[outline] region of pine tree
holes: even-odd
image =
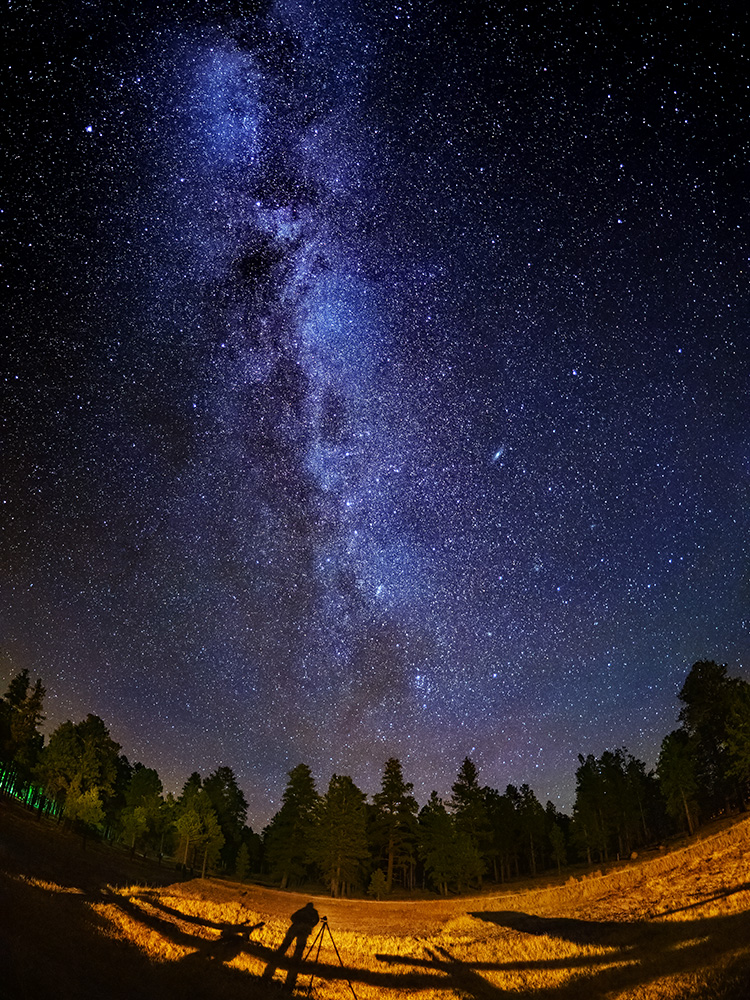
[[[576,772],[576,796],[573,812],[573,835],[581,852],[585,853],[587,863],[591,865],[593,852],[597,852],[601,860],[605,860],[607,856],[608,831],[604,798],[604,785],[599,761],[591,754],[585,757],[578,755],[579,766]]]
[[[391,893],[394,869],[397,864],[407,870],[413,865],[417,826],[416,817],[418,806],[412,795],[413,785],[404,781],[401,764],[397,758],[391,758],[386,762],[381,785],[381,791],[373,796],[374,810],[373,837],[377,848],[386,858],[386,892]]]
[[[479,785],[477,768],[470,758],[465,758],[458,772],[457,778],[452,787],[452,796],[450,804],[455,816],[457,829],[466,834],[480,856],[491,855],[492,839],[491,830],[486,808],[484,792]],[[481,886],[481,873],[478,879]]]
[[[447,895],[449,881],[453,874],[452,862],[454,835],[453,822],[437,792],[433,791],[426,805],[420,810],[418,819],[419,853],[424,863],[425,869],[441,895]]]
[[[520,819],[516,808],[520,803],[520,794],[514,785],[508,785],[504,794],[500,794],[497,790],[490,788],[483,789],[485,805],[491,832],[491,845],[490,854],[496,880],[507,881],[514,875],[519,875],[519,849],[521,841]]]
[[[125,806],[120,810],[119,821],[126,840],[133,853],[139,840],[144,839],[156,847],[161,839],[160,819],[163,802],[162,794],[163,787],[157,771],[137,763],[132,770],[124,795]]]
[[[307,871],[311,840],[316,823],[320,800],[310,768],[304,764],[299,764],[288,773],[288,783],[283,795],[281,809],[276,813],[264,834],[265,857],[272,875],[280,880],[280,888],[302,881]]]
[[[245,831],[247,811],[247,802],[237,783],[233,770],[227,765],[219,768],[204,780],[203,788],[208,795],[217,818],[225,841],[222,851],[222,859],[226,868],[233,867]]]
[[[235,869],[235,875],[242,884],[249,873],[250,864],[249,851],[247,844],[243,842],[240,847],[237,854]]]
[[[176,827],[179,838],[179,858],[184,866],[200,864],[202,868],[202,876],[204,878],[208,867],[216,864],[225,841],[223,833],[209,796],[203,787],[196,787],[196,779],[201,780],[196,771],[187,781],[177,805]]]
[[[468,831],[459,824],[458,819],[449,814],[437,793],[433,791],[429,801],[419,814],[419,850],[427,871],[439,892],[446,896],[449,884],[454,882],[459,892],[464,891],[472,882],[480,880],[484,870],[484,864],[476,845]]]
[[[39,732],[39,728],[45,717],[43,713],[43,700],[46,691],[39,678],[31,689],[28,669],[23,669],[12,679],[4,698],[0,699],[0,754],[13,761],[27,774],[35,766],[43,745],[43,738]]]
[[[669,734],[663,739],[657,765],[657,771],[661,787],[666,803],[667,812],[678,822],[683,816],[689,833],[693,833],[697,825],[698,812],[696,798],[699,788],[698,771],[696,759],[696,743],[684,729],[678,729]]]
[[[727,676],[727,667],[711,661],[699,661],[692,666],[679,694],[682,707],[679,716],[683,728],[695,746],[696,777],[698,781],[698,796],[708,814],[714,814],[732,805],[738,799],[736,782],[732,772],[732,762],[728,747],[728,729],[731,725],[732,709],[745,682]]]
[[[539,859],[539,853],[545,833],[545,813],[535,794],[528,784],[524,783],[520,789],[520,802],[519,815],[522,837],[529,861],[529,869],[532,875],[536,875]]]
[[[372,873],[367,893],[371,897],[378,901],[382,900],[382,896],[388,893],[387,882],[386,877],[381,869],[377,868]]]
[[[560,873],[561,867],[567,864],[567,853],[564,833],[559,825],[554,823],[549,832],[549,837],[552,855],[552,857],[557,866],[558,874]]]
[[[339,896],[361,880],[363,862],[370,857],[366,836],[365,796],[349,776],[338,776],[334,774],[320,808],[319,819],[314,832],[310,856],[317,864],[334,897]]]
[[[730,764],[728,774],[739,781],[746,801],[750,796],[750,684],[743,682],[742,686],[738,688],[737,695],[733,703],[727,723],[727,754]]]
[[[38,773],[48,792],[65,802],[65,812],[69,818],[83,819],[79,801],[83,796],[86,804],[85,814],[90,817],[96,812],[93,804],[95,798],[103,808],[114,791],[117,774],[120,746],[112,740],[104,723],[98,716],[89,714],[86,719],[76,724],[68,721],[60,725],[51,735],[48,744],[41,753]]]

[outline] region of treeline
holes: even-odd
[[[481,785],[474,761],[465,758],[445,802],[434,791],[421,810],[397,758],[386,761],[379,791],[369,798],[348,776],[333,775],[325,792],[318,792],[309,766],[300,764],[289,772],[281,806],[260,837],[247,824],[247,804],[230,767],[221,767],[205,778],[193,772],[178,797],[165,793],[157,772],[138,763],[131,766],[97,715],[58,726],[45,745],[39,729],[43,719],[44,688],[39,680],[32,686],[26,669],[14,678],[0,704],[0,754],[7,763],[0,771],[0,787],[76,826],[84,836],[91,831],[144,853],[172,857],[179,867],[196,874],[218,871],[244,878],[251,872],[269,878],[283,888],[323,882],[334,896],[365,891],[377,899],[392,892],[427,888],[445,894],[552,869],[558,871],[574,860],[598,863],[625,857],[680,830],[690,831],[718,814],[742,809],[750,797],[750,683],[728,676],[726,668],[711,661],[694,663],[680,692],[680,727],[664,738],[655,771],[623,749],[606,750],[600,757],[580,755],[572,817],[560,812],[551,801],[542,805],[529,785],[508,785],[504,792]]]
[[[207,871],[239,872],[243,877],[259,867],[261,840],[247,824],[247,802],[230,767],[221,767],[203,779],[197,772],[191,774],[178,797],[165,792],[157,771],[138,762],[132,766],[100,717],[90,714],[79,723],[64,722],[53,731],[45,745],[39,728],[44,719],[43,702],[45,691],[39,679],[32,688],[28,670],[21,671],[11,682],[4,698],[0,699],[0,791],[10,794],[76,828],[85,840],[91,834],[126,845],[130,850],[161,859],[171,856],[182,870],[206,876]]]

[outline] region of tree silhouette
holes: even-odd
[[[491,830],[485,802],[485,795],[479,785],[477,768],[470,758],[465,758],[458,772],[457,777],[451,788],[452,794],[450,804],[456,819],[456,829],[466,836],[480,856],[490,854],[492,845]],[[484,867],[483,863],[477,877],[480,885]]]
[[[471,882],[479,880],[484,870],[484,864],[475,843],[467,830],[459,826],[458,821],[447,812],[444,804],[434,790],[428,802],[419,813],[419,852],[424,862],[425,868],[439,892],[446,896],[450,884],[455,884],[459,892],[468,887]]]
[[[488,854],[492,864],[495,881],[505,881],[511,878],[512,872],[519,875],[519,861],[518,854],[521,838],[520,822],[516,807],[518,803],[519,795],[518,790],[510,784],[502,796],[496,789],[486,787],[483,791],[485,807],[491,832],[490,850]]]
[[[203,781],[203,788],[210,800],[224,838],[224,844],[221,850],[221,857],[225,867],[231,870],[234,866],[237,853],[243,840],[247,814],[247,802],[244,795],[238,786],[233,770],[227,766],[221,766]]]
[[[678,729],[667,735],[662,742],[657,767],[661,787],[666,803],[667,812],[678,822],[683,816],[689,833],[693,833],[697,825],[698,813],[696,798],[699,786],[696,758],[696,743],[684,729]]]
[[[576,797],[574,807],[572,834],[581,852],[591,864],[593,854],[597,853],[600,860],[605,861],[615,852],[622,858],[651,837],[651,827],[661,825],[656,813],[658,794],[653,773],[646,773],[645,764],[632,756],[624,749],[604,750],[600,758],[579,755],[579,766],[576,772]]]
[[[13,760],[27,775],[36,763],[43,744],[43,738],[39,732],[39,728],[45,717],[43,713],[43,702],[45,690],[39,678],[31,688],[28,668],[24,668],[11,681],[5,696],[0,701],[0,752],[9,760]]]
[[[733,707],[745,682],[727,676],[727,667],[712,661],[698,661],[691,667],[678,697],[682,704],[679,717],[684,729],[695,744],[696,774],[699,785],[699,797],[709,814],[714,814],[732,805],[737,799],[737,787],[732,773],[732,763],[728,747],[728,731]]]
[[[731,709],[726,729],[727,741],[727,754],[730,762],[728,774],[739,781],[746,802],[750,796],[750,684],[744,683],[737,691]]]
[[[264,833],[265,857],[272,875],[280,880],[280,888],[303,881],[308,866],[311,840],[316,823],[320,800],[310,768],[304,764],[299,764],[288,773],[288,782],[282,798],[282,805]]]
[[[248,874],[250,865],[249,850],[246,843],[242,843],[237,854],[235,869],[235,875],[242,883]]]
[[[562,867],[567,864],[567,852],[564,832],[556,822],[551,827],[548,834],[551,848],[552,856],[557,868],[559,874]]]
[[[348,776],[338,776],[334,774],[321,804],[318,823],[315,828],[310,856],[317,864],[334,897],[339,896],[361,881],[364,861],[370,857],[366,836],[365,795]]]
[[[532,875],[536,875],[540,852],[543,848],[543,844],[546,828],[546,818],[544,810],[533,791],[528,784],[523,784],[520,789],[519,815],[521,835],[529,863],[529,869]]]
[[[401,867],[405,871],[413,871],[417,827],[416,816],[418,805],[412,794],[413,784],[405,782],[400,761],[391,757],[385,764],[380,791],[373,796],[374,816],[372,836],[376,849],[386,858],[386,892],[391,893],[395,865]]]
[[[447,895],[448,885],[453,875],[453,860],[452,856],[454,840],[453,822],[437,792],[433,791],[427,803],[419,812],[419,853],[424,862],[425,868],[441,895]]]

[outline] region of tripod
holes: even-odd
[[[318,964],[321,947],[326,930],[332,944],[342,969],[346,970],[333,937],[326,916],[323,916],[321,920],[321,926],[316,936],[304,957],[305,962],[317,945],[317,950],[315,953],[314,962]],[[307,990],[306,997],[310,997],[315,976],[313,970]],[[348,977],[346,980],[353,997],[357,1000],[355,992]]]

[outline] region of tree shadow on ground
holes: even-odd
[[[53,992],[58,1000],[85,1000],[106,995],[109,1000],[185,995],[194,1000],[231,1000],[248,992],[258,1000],[279,995],[276,983],[264,983],[260,976],[227,965],[242,952],[285,973],[294,965],[293,956],[283,956],[251,936],[261,927],[197,919],[178,925],[184,915],[170,907],[156,908],[148,895],[128,897],[108,889],[90,893],[56,892],[54,887],[12,881],[12,913],[26,908],[25,930],[34,922],[34,940],[24,940],[27,962],[52,960],[47,973],[37,970],[31,980],[14,959],[3,968],[8,977],[0,988],[0,997],[43,997]],[[321,961],[304,962],[298,973],[303,994],[310,975],[322,997],[329,986],[339,988],[346,982],[408,994],[419,991],[454,993],[471,1000],[509,1000],[520,992],[492,984],[486,974],[529,970],[537,972],[567,970],[574,974],[561,985],[519,994],[554,1000],[603,1000],[611,992],[632,992],[662,977],[706,969],[734,952],[744,953],[744,964],[736,968],[734,992],[727,988],[710,994],[724,999],[746,997],[750,964],[750,913],[691,920],[645,921],[630,923],[540,917],[513,911],[471,913],[476,919],[522,934],[562,939],[580,947],[592,945],[610,949],[605,955],[581,955],[535,960],[473,961],[458,957],[446,947],[424,941],[422,956],[376,955],[387,968],[358,968]],[[151,963],[137,943],[111,939],[112,922],[90,904],[106,904],[175,945],[190,949],[189,955],[178,961]],[[203,926],[212,932],[208,938],[199,933]]]
[[[561,1000],[580,996],[583,988],[588,1000],[602,1000],[613,991],[633,991],[663,977],[706,973],[724,959],[735,968],[730,978],[737,983],[737,997],[747,997],[750,986],[750,916],[749,912],[688,920],[658,920],[628,922],[580,920],[572,918],[540,917],[514,911],[472,912],[474,918],[526,934],[561,939],[581,947],[594,946],[608,948],[607,954],[559,959],[504,963],[495,968],[536,969],[568,968],[587,972],[586,976],[577,975],[562,985],[544,992]],[[747,886],[731,888],[721,895],[729,896]]]

